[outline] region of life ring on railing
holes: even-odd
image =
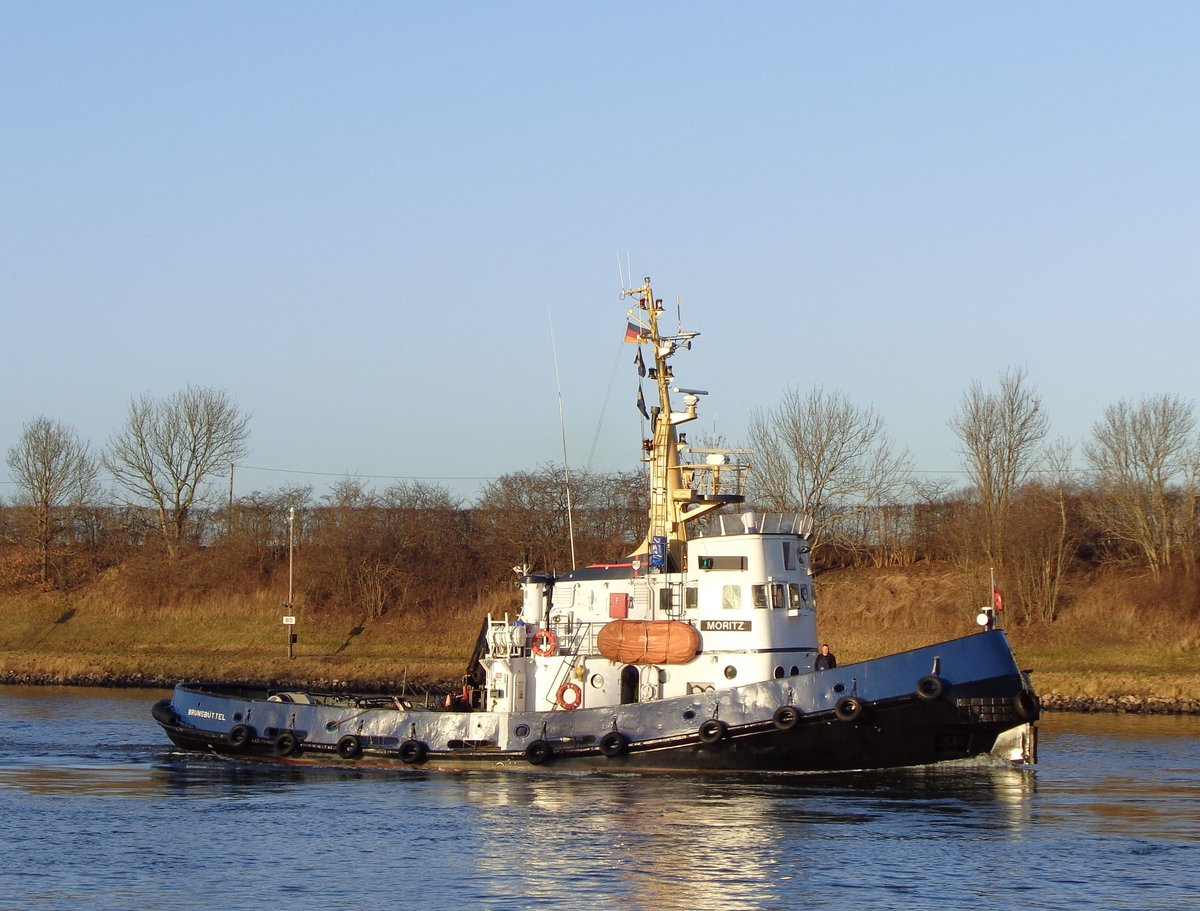
[[[556,635],[550,629],[540,629],[533,637],[531,650],[535,655],[543,657],[549,657],[557,654],[558,642]]]
[[[569,710],[574,710],[580,706],[582,699],[582,691],[580,687],[571,681],[562,683],[557,693],[557,703],[562,709]]]

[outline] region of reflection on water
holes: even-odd
[[[979,761],[874,773],[721,776],[554,773],[549,771],[438,773],[408,770],[287,768],[173,753],[148,715],[157,693],[0,688],[0,819],[5,820],[5,865],[0,866],[0,908],[187,908],[175,887],[184,874],[192,896],[219,896],[222,909],[261,908],[263,902],[284,902],[294,909],[376,903],[390,907],[575,908],[594,905],[661,911],[743,908],[817,908],[1012,907],[1185,907],[1197,889],[1200,719],[1052,715],[1043,726],[1041,762],[1037,773]]]

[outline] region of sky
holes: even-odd
[[[1200,5],[1192,2],[618,3],[0,2],[0,450],[7,452],[38,415],[68,424],[99,453],[124,422],[131,399],[200,385],[226,390],[250,419],[249,453],[234,471],[238,495],[309,483],[318,496],[342,475],[381,489],[401,478],[439,484],[469,503],[488,479],[564,460],[576,470],[635,470],[643,434],[620,276],[652,277],[656,294],[700,338],[673,362],[679,383],[710,391],[690,431],[742,443],[753,412],[777,408],[786,390],[822,386],[876,412],[923,477],[961,479],[962,454],[947,423],[973,381],[993,390],[1006,370],[1024,368],[1058,436],[1080,447],[1109,404],[1167,393],[1193,402],[1200,387],[1200,53]],[[0,499],[17,493],[6,464],[0,463]]]

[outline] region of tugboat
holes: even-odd
[[[401,694],[383,696],[184,682],[153,708],[153,716],[173,743],[184,750],[289,763],[355,763],[433,769],[498,768],[647,771],[834,771],[922,765],[992,753],[1016,762],[1035,762],[1036,723],[1040,708],[1027,674],[1018,668],[1005,633],[990,623],[964,637],[857,663],[826,667],[819,654],[809,535],[812,521],[801,515],[764,515],[744,509],[745,451],[690,448],[678,427],[696,419],[703,390],[676,386],[670,359],[691,347],[698,333],[662,329],[663,309],[647,277],[641,287],[621,292],[637,302],[628,312],[626,339],[639,345],[636,364],[657,387],[657,401],[647,414],[653,435],[641,443],[649,477],[649,522],[645,539],[624,559],[553,575],[519,567],[520,606],[512,615],[485,618],[460,694],[444,706],[416,706]],[[653,352],[652,368],[642,360],[641,345]]]

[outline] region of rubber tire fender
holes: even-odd
[[[599,748],[602,754],[609,758],[613,758],[623,755],[628,751],[630,744],[629,738],[617,731],[610,731],[603,736],[600,741]]]
[[[941,697],[944,691],[944,681],[936,675],[931,674],[923,677],[918,680],[915,688],[915,693],[917,697],[923,700],[930,701],[936,700]]]
[[[525,748],[524,753],[525,759],[530,763],[534,765],[541,765],[546,763],[553,758],[554,751],[552,745],[546,740],[539,739],[532,742]]]
[[[773,713],[772,722],[775,728],[781,731],[785,731],[793,729],[799,722],[802,713],[798,708],[792,705],[785,705],[780,707]]]
[[[165,698],[154,704],[152,708],[152,715],[155,720],[161,724],[169,726],[174,726],[179,724],[179,716],[174,710],[172,704],[171,699]]]
[[[1029,720],[1038,714],[1039,707],[1037,699],[1033,694],[1026,690],[1023,690],[1014,697],[1014,708],[1019,717]]]
[[[275,737],[273,743],[274,750],[277,756],[282,757],[288,757],[294,755],[298,752],[300,744],[299,740],[293,732],[285,731]]]
[[[339,739],[336,745],[336,751],[341,758],[348,760],[358,759],[362,756],[363,750],[361,739],[357,736],[352,734],[347,734]]]
[[[836,716],[839,720],[848,722],[857,720],[863,714],[864,706],[861,700],[855,696],[843,696],[837,701],[834,711]]]
[[[241,750],[249,746],[250,742],[254,739],[255,735],[254,729],[244,724],[237,724],[228,733],[227,738],[229,745],[235,749]]]
[[[424,763],[428,754],[428,750],[427,746],[424,742],[413,739],[409,739],[401,743],[398,749],[399,759],[406,764],[417,765]]]
[[[701,742],[707,745],[716,744],[727,736],[728,726],[726,723],[717,719],[708,719],[699,726],[698,731],[698,736]]]

